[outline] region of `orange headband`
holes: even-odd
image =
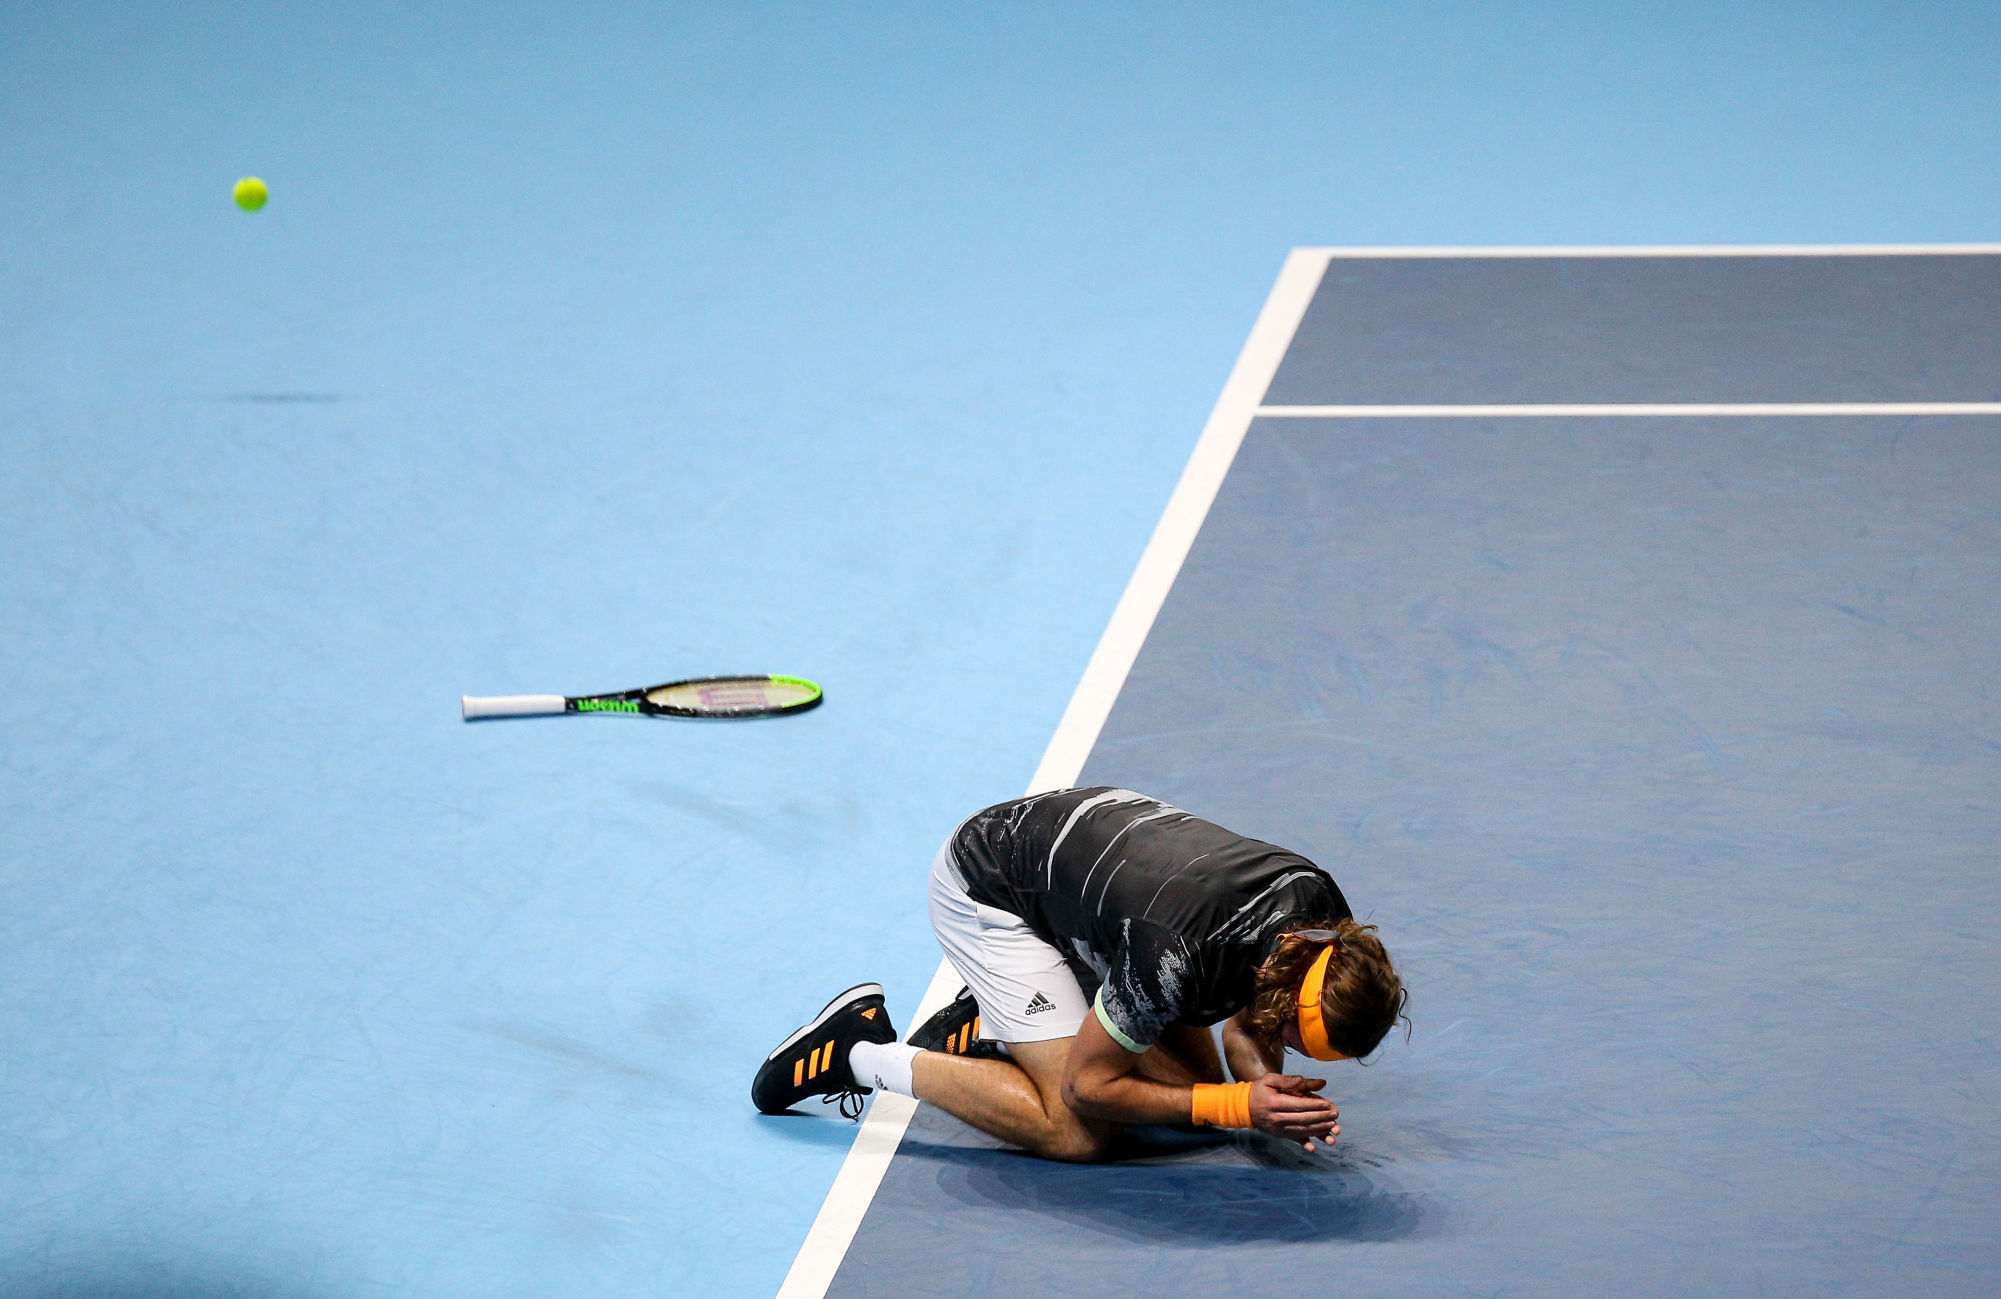
[[[1324,982],[1335,947],[1330,945],[1319,955],[1302,980],[1297,1000],[1297,1022],[1301,1039],[1307,1054],[1316,1060],[1331,1061],[1346,1058],[1329,1044],[1320,1006]]]

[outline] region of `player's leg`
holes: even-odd
[[[1103,1157],[1117,1127],[1074,1114],[1062,1101],[1061,1086],[1072,1037],[1059,1040],[1010,1044],[1008,1057],[968,1058],[958,1039],[923,1051],[913,1061],[914,1094],[982,1130],[1045,1157],[1085,1162]],[[1139,1061],[1138,1072],[1156,1081],[1177,1085],[1223,1082],[1225,1075],[1211,1035],[1204,1029],[1176,1025]]]
[[[1062,1101],[1062,1084],[1072,1040],[1091,1006],[1068,963],[1018,916],[974,902],[968,895],[947,847],[934,865],[930,899],[934,931],[971,991],[979,1026],[964,1025],[952,1036],[956,1054],[896,1043],[878,986],[862,985],[841,996],[767,1058],[753,1084],[753,1098],[762,1111],[776,1114],[811,1096],[827,1096],[859,1109],[858,1092],[874,1086],[916,1096],[997,1137],[1049,1158],[1083,1161],[1104,1157],[1117,1126],[1077,1115]],[[1141,1070],[1157,1080],[1181,1083],[1222,1080],[1213,1045],[1201,1030],[1175,1031],[1141,1059]],[[1008,1044],[1006,1059],[964,1054],[973,1035]]]
[[[1072,1038],[1009,1044],[1009,1059],[981,1059],[928,1051],[916,1056],[913,1070],[916,1095],[980,1130],[1044,1158],[1087,1163],[1103,1158],[1117,1132],[1117,1126],[1077,1115],[1062,1100],[1061,1087]]]

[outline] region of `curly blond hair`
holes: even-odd
[[[1404,1014],[1408,996],[1374,926],[1346,918],[1337,921],[1294,925],[1294,929],[1332,929],[1338,936],[1322,988],[1321,1013],[1331,1047],[1356,1060],[1371,1053]],[[1327,944],[1311,941],[1287,932],[1256,971],[1254,996],[1246,1017],[1246,1030],[1269,1041],[1279,1041],[1284,1025],[1295,1020],[1301,981]]]

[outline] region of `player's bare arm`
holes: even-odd
[[[1138,1070],[1143,1057],[1118,1044],[1095,1018],[1085,1020],[1072,1044],[1063,1083],[1063,1100],[1072,1110],[1087,1117],[1120,1124],[1143,1123],[1171,1124],[1188,1122],[1195,1108],[1196,1088],[1205,1085],[1179,1086],[1153,1081]],[[1338,1132],[1338,1109],[1318,1094],[1326,1080],[1283,1075],[1265,1067],[1254,1079],[1238,1078],[1251,1084],[1249,1114],[1253,1127],[1270,1135],[1298,1142],[1311,1152],[1317,1141],[1331,1141]]]
[[[1249,1013],[1247,1009],[1232,1016],[1225,1022],[1222,1032],[1224,1057],[1232,1077],[1239,1081],[1255,1081],[1267,1074],[1277,1072],[1282,1069],[1285,1042],[1258,1035],[1249,1030],[1246,1023]]]

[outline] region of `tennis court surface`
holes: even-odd
[[[1299,251],[1292,255],[1036,781],[1126,785],[1317,859],[1383,933],[1412,990],[1415,1031],[1366,1066],[1329,1066],[1345,1127],[1337,1150],[1308,1157],[1255,1137],[1141,1136],[1126,1162],[1071,1168],[1004,1151],[934,1109],[879,1101],[787,1285],[787,1295],[1220,1295],[1310,1286],[1356,1293],[1994,1293],[2001,1280],[2001,949],[1996,942],[2001,773],[2001,248]]]

